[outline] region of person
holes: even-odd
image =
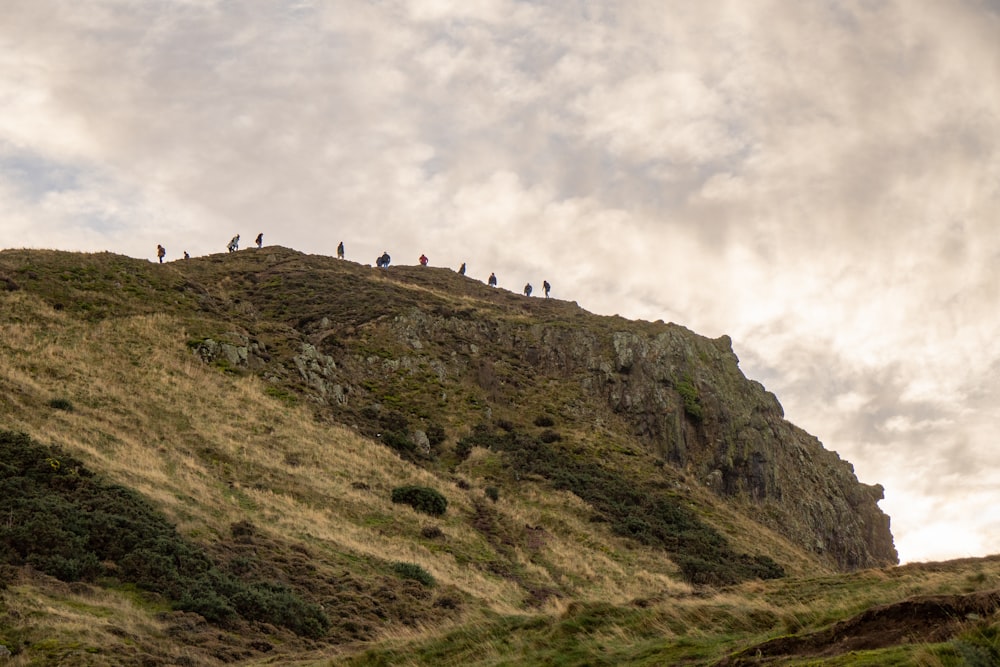
[[[489,286],[494,287],[498,286],[497,285],[497,279],[494,272],[493,274],[491,271],[491,274],[488,280],[488,282]]]
[[[546,279],[543,282],[543,287],[545,298],[549,298],[549,297],[551,286]]]
[[[163,260],[165,256],[165,249],[162,245],[158,244],[157,247],[157,256],[159,260],[159,263],[163,264]]]
[[[190,257],[189,253],[185,250],[183,254],[183,256],[185,260],[190,259]]]
[[[228,251],[231,253],[238,250],[238,246],[240,238],[239,233],[233,237],[227,246]]]
[[[422,253],[419,259],[420,265],[423,266],[427,266],[429,260],[428,259],[426,255]]]
[[[464,276],[466,272],[466,264],[467,263],[463,262],[460,267],[458,271],[459,275],[460,275]]]
[[[380,268],[388,268],[391,260],[389,255],[386,250],[379,259],[380,265],[379,263]]]
[[[259,250],[262,246],[263,240],[263,234],[259,233],[256,238],[255,241],[257,247]]]
[[[340,259],[344,259],[345,247],[344,249],[344,244],[341,240],[337,248],[337,257]]]
[[[528,297],[530,297],[533,289],[531,284],[527,282],[524,288],[524,295]]]

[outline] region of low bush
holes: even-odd
[[[0,527],[0,564],[19,566],[28,564],[63,581],[95,581],[106,575],[166,597],[176,609],[197,612],[213,623],[225,624],[240,618],[283,626],[301,635],[318,638],[326,632],[330,623],[319,606],[306,601],[282,584],[243,581],[220,571],[202,549],[184,540],[170,523],[141,496],[127,488],[102,481],[79,462],[53,447],[43,447],[23,434],[0,431],[0,513],[6,520]],[[252,523],[233,524],[233,535],[253,533]]]
[[[484,489],[485,496],[494,502],[494,503],[498,501],[499,497],[499,491],[497,487],[493,486],[489,486]]]
[[[726,585],[753,578],[769,579],[785,576],[782,568],[767,556],[753,556],[736,552],[724,537],[683,504],[682,499],[665,490],[646,486],[628,475],[595,462],[578,460],[557,448],[555,444],[513,432],[489,432],[487,427],[479,427],[471,437],[475,443],[489,442],[491,447],[504,453],[504,460],[511,469],[522,477],[527,474],[543,476],[553,487],[570,491],[593,506],[602,517],[606,517],[613,532],[648,545],[665,549],[678,564],[688,582],[699,584]]]
[[[397,562],[393,564],[393,570],[400,578],[415,580],[427,587],[431,587],[435,585],[435,580],[432,575],[419,565],[405,562]]]
[[[421,529],[421,536],[426,539],[438,539],[443,538],[444,534],[442,530],[437,526],[426,526]]]
[[[703,417],[702,407],[700,397],[696,386],[690,377],[685,376],[677,383],[676,388],[682,399],[685,413],[695,422],[700,422]]]
[[[62,398],[52,398],[48,403],[49,407],[60,410],[71,412],[74,410],[74,406],[68,399]]]
[[[428,487],[410,485],[393,489],[391,497],[392,502],[407,504],[416,510],[430,515],[439,516],[444,514],[447,508],[447,499],[437,491]]]

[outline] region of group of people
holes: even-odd
[[[382,269],[388,268],[391,260],[389,253],[385,250],[382,255],[376,258],[375,266]],[[236,234],[227,245],[228,252],[233,253],[239,250],[240,235]],[[166,255],[166,251],[163,245],[157,244],[157,260],[162,264]],[[345,259],[345,247],[342,240],[337,247],[337,259]],[[495,273],[491,273],[487,281],[489,286],[496,287],[498,283]],[[549,298],[551,287],[548,281],[544,279],[543,286],[545,298]],[[420,266],[428,266],[429,259],[423,252],[418,259]],[[524,287],[523,292],[525,296],[530,297],[534,288],[529,282]],[[263,233],[259,233],[255,240],[256,248],[261,249],[263,244]],[[462,262],[457,274],[464,276],[466,272],[466,263]],[[183,256],[185,260],[190,258],[188,252],[184,251]]]
[[[549,298],[550,294],[551,286],[547,280],[543,280],[543,287],[545,298]],[[525,286],[523,292],[525,296],[530,297],[532,293],[533,288],[529,281]],[[491,273],[491,286],[495,286],[496,282],[495,276]]]
[[[382,255],[376,258],[375,266],[382,269],[388,268],[390,261],[389,253],[386,250]],[[543,280],[543,287],[545,298],[550,298],[551,285],[547,280]],[[487,282],[490,287],[496,287],[498,283],[495,273],[491,272]],[[429,258],[422,252],[418,259],[419,265],[424,267],[428,266]],[[525,296],[530,297],[533,291],[533,287],[529,282],[524,286],[523,293]],[[467,268],[466,262],[462,262],[456,273],[462,276],[465,276]],[[343,244],[342,241],[338,247],[338,257],[343,259]]]
[[[227,250],[231,253],[239,250],[240,235],[236,234],[227,245]],[[159,263],[162,264],[166,255],[166,250],[162,244],[157,244],[157,249],[156,253]],[[259,233],[254,241],[258,249],[262,248],[263,242],[263,233]],[[338,249],[338,256],[343,259],[343,243],[341,243]],[[183,259],[191,259],[189,254],[186,250],[183,253]]]
[[[227,246],[227,250],[231,253],[237,251],[239,246],[240,239],[240,235],[238,234],[232,238]],[[256,238],[255,241],[256,246],[258,249],[262,248],[263,240],[263,233],[259,233]]]

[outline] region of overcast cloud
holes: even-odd
[[[548,279],[555,297],[572,299],[594,312],[677,322],[707,336],[731,335],[744,372],[776,393],[790,418],[854,464],[861,481],[883,483],[899,554],[905,561],[1000,553],[1000,469],[995,438],[1000,408],[1000,231],[1000,4],[994,0],[710,0],[536,0],[5,0],[0,25],[0,229],[3,246],[116,252],[153,259],[157,242],[167,247],[168,258],[220,252],[233,234],[331,256],[344,240],[348,258],[366,263],[387,249],[396,263],[414,263],[423,252],[439,267],[468,262],[470,276],[484,279],[492,270],[509,290]]]

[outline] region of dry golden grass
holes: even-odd
[[[870,606],[921,594],[960,593],[1000,587],[1000,558],[965,563],[916,565],[840,575],[817,570],[814,561],[774,534],[744,525],[743,515],[703,492],[704,518],[732,536],[739,550],[760,550],[739,535],[767,540],[767,553],[782,553],[793,578],[747,583],[704,597],[677,579],[677,568],[661,552],[613,535],[605,525],[591,522],[592,508],[570,493],[550,491],[529,480],[501,489],[498,502],[483,501],[485,487],[500,464],[496,454],[477,447],[457,472],[470,489],[401,460],[393,451],[350,430],[316,420],[308,406],[290,405],[265,394],[266,383],[255,376],[231,375],[204,364],[187,348],[184,324],[168,315],[142,315],[87,324],[23,292],[0,294],[0,428],[24,431],[39,441],[55,443],[111,479],[136,489],[160,507],[185,535],[206,544],[229,534],[232,523],[247,520],[280,541],[305,544],[316,561],[341,562],[345,554],[369,564],[402,561],[418,564],[444,586],[453,586],[475,602],[459,617],[432,627],[389,625],[378,637],[381,647],[397,647],[406,655],[394,664],[428,664],[408,647],[454,641],[459,659],[476,664],[503,664],[517,647],[496,636],[497,615],[544,618],[540,636],[580,614],[580,603],[618,605],[611,621],[595,630],[586,641],[616,646],[677,639],[734,642],[734,635],[757,639],[817,627]],[[1,594],[9,616],[19,618],[18,632],[36,641],[52,641],[52,650],[75,664],[100,664],[103,651],[134,656],[140,651],[160,651],[199,664],[199,653],[173,644],[147,603],[138,605],[127,593],[64,585],[40,578],[16,582]],[[484,502],[501,526],[524,537],[507,546],[505,554],[522,578],[561,593],[531,607],[521,581],[492,574],[484,564],[497,557],[496,545],[469,521]],[[447,514],[432,518],[390,501],[391,489],[408,483],[436,487],[449,501]],[[330,664],[331,654],[306,651],[271,659],[287,664]],[[425,526],[441,528],[443,541],[420,539]],[[68,399],[73,410],[50,408],[51,399]],[[46,628],[44,637],[29,634],[34,626]],[[924,664],[938,664],[932,651]],[[8,664],[28,664],[19,656]],[[459,629],[463,639],[448,638]]]
[[[187,336],[179,323],[165,315],[137,316],[84,324],[20,292],[3,297],[4,326],[0,327],[0,377],[17,403],[0,411],[4,428],[24,431],[40,441],[57,443],[115,481],[133,487],[154,501],[188,535],[204,541],[226,533],[232,523],[247,519],[264,529],[322,550],[354,553],[385,561],[405,561],[419,564],[443,584],[452,584],[504,614],[523,610],[524,591],[515,583],[459,561],[452,553],[487,557],[492,547],[464,518],[474,512],[473,497],[482,497],[482,488],[464,490],[400,459],[393,451],[345,429],[316,421],[307,407],[287,405],[264,394],[264,382],[253,376],[230,376],[204,364],[184,346]],[[674,577],[674,565],[649,548],[625,549],[621,540],[587,522],[587,507],[571,494],[547,494],[527,483],[517,494],[505,492],[494,508],[512,526],[535,526],[545,532],[534,555],[515,549],[513,559],[530,577],[583,598],[623,601],[651,593],[687,591]],[[438,489],[449,501],[449,512],[435,520],[389,500],[392,487],[418,483]],[[444,530],[451,554],[416,540],[421,526],[434,524]],[[54,397],[70,400],[73,411],[53,410],[45,404]]]

